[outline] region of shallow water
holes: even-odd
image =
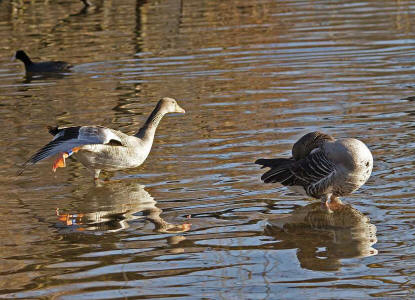
[[[271,299],[280,298],[337,299],[413,297],[415,262],[414,233],[414,128],[415,36],[412,1],[177,1],[91,1],[96,5],[85,11],[77,1],[0,1],[0,145],[3,151],[0,160],[1,199],[0,204],[0,298],[110,299],[116,298],[199,299]],[[328,216],[319,211],[314,202],[277,185],[266,185],[260,182],[261,169],[252,163],[256,158],[290,154],[291,146],[303,133],[319,129],[339,137],[357,137],[368,145],[374,156],[374,171],[368,183],[352,196],[344,198],[344,213]],[[109,181],[95,187],[88,170],[71,160],[66,168],[51,173],[52,160],[41,162],[18,177],[16,173],[27,157],[51,138],[44,126],[59,125],[99,124],[134,134],[161,96],[175,97],[186,111],[186,115],[172,114],[162,119],[151,154],[142,167],[128,171],[103,174]],[[26,78],[21,62],[9,62],[16,49],[25,49],[33,59],[67,60],[75,65],[73,72],[56,76]]]

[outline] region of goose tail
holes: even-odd
[[[264,168],[269,167],[270,169],[261,176],[261,180],[267,183],[272,183],[279,182],[285,185],[286,181],[290,179],[293,175],[290,170],[290,168],[295,161],[294,159],[290,158],[291,159],[281,158],[277,158],[275,159],[259,159],[255,161],[255,164],[261,165],[263,169]]]

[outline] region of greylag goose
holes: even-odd
[[[294,144],[291,158],[259,159],[254,163],[271,168],[260,177],[266,183],[273,183],[278,182],[293,189],[295,191],[321,200],[325,207],[330,210],[329,203],[330,199],[336,201],[338,196],[346,196],[361,187],[369,178],[371,174],[373,166],[373,158],[370,151],[364,143],[356,139],[348,138],[335,140],[332,136],[319,132],[312,132],[305,135]]]
[[[26,53],[22,50],[17,50],[13,58],[21,60],[24,63],[25,67],[26,73],[38,73],[59,72],[63,72],[67,71],[73,66],[68,63],[63,61],[55,61],[37,62],[33,62]]]
[[[49,127],[49,132],[54,136],[53,140],[36,152],[24,165],[19,175],[23,172],[26,167],[54,155],[59,154],[58,158],[53,165],[53,172],[59,167],[66,167],[65,159],[73,154],[75,158],[81,162],[85,167],[93,171],[94,175],[94,179],[98,179],[101,170],[112,171],[138,167],[145,161],[151,149],[153,142],[156,129],[163,116],[168,113],[185,113],[185,110],[179,106],[175,100],[171,98],[162,98],[158,103],[144,124],[135,135],[131,136],[115,130],[99,126],[81,126],[60,128],[56,127],[55,128]]]

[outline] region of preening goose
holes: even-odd
[[[53,165],[54,172],[58,167],[65,167],[65,159],[72,155],[94,173],[94,179],[98,179],[101,170],[112,171],[138,167],[145,161],[151,149],[156,129],[163,116],[168,113],[185,113],[185,110],[179,106],[175,100],[171,98],[163,98],[158,103],[144,124],[135,135],[131,136],[115,130],[99,126],[81,126],[61,128],[55,127],[56,128],[49,127],[49,132],[54,136],[53,140],[36,152],[24,165],[19,175],[23,172],[25,168],[51,156],[60,154]]]
[[[37,62],[33,62],[26,53],[22,50],[17,50],[13,58],[21,60],[24,63],[25,67],[26,73],[38,73],[59,72],[63,72],[67,71],[73,66],[68,63],[63,61],[55,61]]]
[[[335,140],[332,136],[319,132],[312,132],[305,135],[294,144],[291,158],[259,159],[254,163],[271,168],[260,177],[266,183],[273,183],[278,182],[285,186],[289,186],[295,191],[305,194],[312,197],[321,199],[322,203],[330,210],[328,203],[330,199],[334,200],[338,197],[348,195],[363,185],[369,178],[371,174],[373,166],[373,158],[370,151],[364,143],[356,139],[348,138]]]

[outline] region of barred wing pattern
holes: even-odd
[[[261,159],[256,161],[256,163],[261,164],[265,167],[270,167],[271,169],[262,175],[261,179],[266,183],[279,182],[285,186],[302,186],[307,194],[312,197],[319,198],[328,191],[327,190],[332,183],[333,177],[336,173],[335,165],[329,161],[325,154],[319,149],[314,151],[303,159],[296,161],[293,159]]]
[[[332,179],[336,173],[336,169],[334,164],[327,158],[323,151],[317,150],[312,153],[305,158],[297,162],[294,166],[289,169],[295,178],[294,182],[299,183],[294,185],[302,185],[308,195],[313,197],[318,198],[327,193],[328,188],[332,185]],[[287,185],[287,184],[281,183]]]
[[[22,173],[26,167],[59,153],[71,151],[73,148],[85,145],[98,144],[108,144],[122,146],[122,142],[119,137],[111,130],[105,127],[93,126],[76,126],[78,127],[55,128],[50,130],[51,133],[56,133],[56,134],[52,141],[47,144],[35,153],[29,160],[25,162],[22,169],[18,175]]]

